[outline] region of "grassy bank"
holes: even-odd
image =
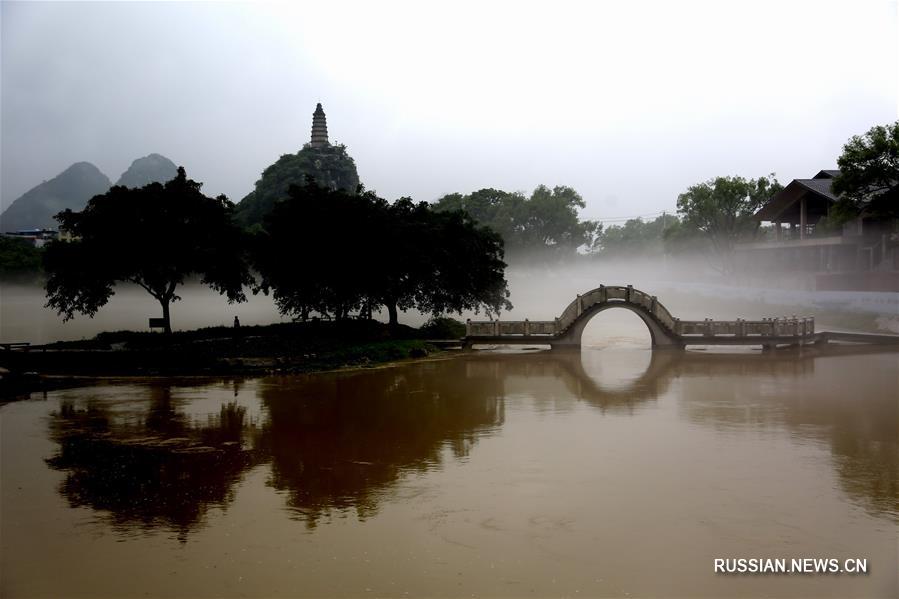
[[[348,320],[340,322],[320,321],[234,328],[218,327],[176,332],[171,334],[125,331],[102,333],[89,340],[58,342],[21,351],[0,351],[0,366],[11,372],[0,380],[0,395],[40,389],[40,377],[23,373],[59,376],[248,375],[304,373],[351,367],[363,367],[412,358],[422,358],[440,350],[427,339],[445,338],[458,329],[446,323],[439,323],[417,329],[404,326],[391,327],[375,321]]]

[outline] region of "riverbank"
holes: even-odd
[[[400,360],[425,357],[440,352],[445,343],[433,340],[452,338],[463,325],[444,319],[418,329],[401,325],[392,327],[376,321],[352,320],[338,322],[320,321],[231,328],[215,327],[165,334],[125,331],[102,333],[89,340],[59,342],[38,346],[0,351],[0,367],[6,370],[0,381],[0,398],[77,384],[78,379],[66,377],[235,375],[296,374],[375,365]]]

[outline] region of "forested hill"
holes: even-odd
[[[238,221],[245,226],[261,223],[264,217],[271,209],[276,201],[287,197],[287,190],[292,185],[305,186],[307,176],[313,177],[318,185],[333,190],[342,190],[354,193],[360,182],[355,163],[343,145],[331,145],[315,148],[308,145],[295,154],[287,154],[282,156],[273,164],[266,168],[250,193],[238,204],[236,214]]]

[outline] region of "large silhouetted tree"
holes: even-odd
[[[423,241],[425,266],[422,290],[416,298],[415,307],[421,311],[437,314],[467,310],[479,311],[482,306],[491,315],[512,307],[508,299],[509,294],[504,276],[505,267],[503,241],[499,234],[486,227],[478,225],[469,215],[462,211],[429,212],[427,223],[423,228],[426,233]],[[417,247],[406,247],[405,252],[417,252]],[[420,202],[416,208],[423,211],[425,204]]]
[[[200,183],[187,179],[184,169],[179,167],[177,177],[164,184],[153,183],[137,190],[116,186],[104,194],[93,197],[82,212],[65,211],[56,216],[62,228],[73,235],[74,241],[54,241],[46,247],[44,264],[48,277],[46,285],[48,304],[68,321],[76,312],[93,316],[112,296],[117,283],[133,283],[143,288],[161,304],[166,332],[171,332],[170,302],[180,299],[175,292],[188,276],[199,276],[204,284],[227,296],[229,302],[246,300],[242,287],[253,283],[244,254],[243,232],[232,222],[232,205],[223,195],[213,199],[202,194]]]
[[[375,291],[375,303],[386,306],[391,324],[397,323],[398,311],[413,308],[425,313],[438,314],[485,308],[489,314],[509,308],[507,285],[504,277],[503,240],[497,233],[486,227],[480,226],[466,212],[459,210],[434,211],[426,202],[415,203],[409,198],[401,198],[389,206],[383,226],[382,265]]]
[[[264,229],[255,236],[253,253],[255,264],[261,275],[260,288],[272,291],[279,311],[283,314],[303,318],[313,312],[341,319],[361,307],[367,298],[382,250],[378,244],[384,242],[383,221],[386,203],[370,193],[355,194],[319,186],[310,178],[303,187],[292,186],[283,200],[276,202],[264,221]]]
[[[398,322],[398,311],[415,308],[428,313],[457,312],[484,308],[493,312],[509,307],[504,270],[502,239],[490,230],[476,225],[470,218],[458,211],[440,213],[432,211],[427,204],[403,198],[391,205],[371,192],[355,193],[324,188],[309,180],[303,187],[291,186],[287,198],[275,204],[255,242],[255,261],[262,278],[260,288],[272,290],[279,311],[303,319],[313,312],[342,319],[355,309],[367,314],[378,306],[386,306],[391,324]]]

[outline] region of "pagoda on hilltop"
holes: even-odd
[[[319,148],[329,146],[326,118],[325,112],[323,110],[321,103],[317,103],[315,112],[313,114],[313,122],[312,126],[310,146],[314,148]]]
[[[329,140],[325,113],[321,103],[317,103],[313,118],[310,141],[294,154],[284,154],[273,164],[264,169],[253,190],[237,205],[235,216],[238,222],[245,226],[261,224],[274,203],[287,197],[291,185],[302,187],[307,185],[307,177],[311,177],[317,185],[334,190],[341,190],[353,193],[357,191],[360,181],[354,161],[342,144],[332,145]]]

